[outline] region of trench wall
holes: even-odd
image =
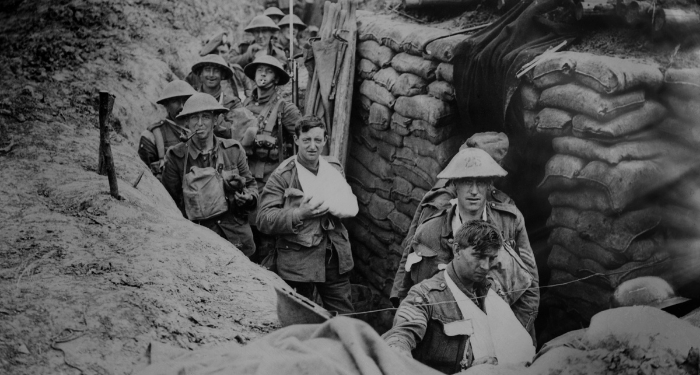
[[[700,118],[700,69],[661,69],[655,65],[584,53],[560,52],[540,64],[525,79],[509,109],[511,117],[521,120],[511,138],[511,154],[529,161],[512,165],[528,165],[538,171],[511,171],[511,178],[502,185],[508,195],[533,198],[516,201],[528,221],[528,213],[548,218],[533,242],[543,285],[566,284],[542,290],[539,324],[544,334],[538,341],[543,342],[561,333],[587,325],[592,315],[609,307],[614,289],[623,281],[642,276],[660,276],[682,295],[698,298],[698,221],[700,202],[697,148],[700,142],[697,123]],[[464,36],[446,38],[428,45],[429,55],[422,49],[426,42],[449,31],[393,21],[388,17],[363,14],[359,18],[357,79],[351,128],[352,140],[346,173],[360,204],[360,214],[348,223],[356,263],[352,282],[369,286],[367,305],[358,308],[375,309],[391,306],[388,299],[402,250],[401,244],[420,199],[436,181],[436,176],[472,132],[470,125],[459,121],[454,100],[452,50]],[[514,178],[523,173],[543,176],[539,184],[525,193]],[[364,317],[381,330],[391,325],[392,310]],[[544,144],[548,150],[526,148]]]
[[[432,56],[422,53],[422,44],[435,36],[447,34],[446,30],[399,23],[383,16],[359,16],[357,78],[351,127],[352,138],[347,165],[347,177],[358,199],[360,210],[358,216],[347,223],[351,238],[356,263],[352,282],[369,287],[355,299],[367,301],[358,309],[374,309],[390,307],[389,296],[402,251],[401,243],[407,232],[414,212],[423,196],[436,182],[436,175],[449,161],[467,137],[468,127],[458,121],[452,84],[451,50],[461,38],[453,38],[439,45]],[[390,327],[393,311],[363,316],[381,330]]]

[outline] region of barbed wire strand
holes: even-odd
[[[605,277],[628,272],[630,270],[624,270],[610,273],[595,273],[584,277],[569,281],[550,285],[515,290],[503,293],[513,293],[522,291],[535,290],[558,287],[580,282],[593,277],[600,276]],[[344,316],[349,316],[381,312],[385,311],[398,310],[398,308],[393,307],[387,308],[358,312],[338,314]],[[464,300],[454,300],[437,302],[426,304],[416,304],[412,306],[430,306],[451,303],[457,303]],[[478,296],[473,298],[476,299],[486,298],[486,296]]]

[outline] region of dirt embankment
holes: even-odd
[[[154,102],[166,82],[183,75],[195,59],[201,37],[222,28],[237,29],[251,17],[256,8],[243,2],[186,0],[182,1],[44,1],[12,1],[0,14],[0,144],[0,340],[0,374],[76,373],[123,374],[149,363],[152,357],[163,352],[161,343],[188,350],[216,342],[244,342],[277,328],[273,285],[280,280],[250,262],[237,249],[208,230],[184,220],[159,182],[147,170],[137,188],[130,186],[146,167],[138,158],[134,148],[143,127],[160,119],[163,112]],[[102,88],[116,95],[111,138],[122,200],[110,198],[106,177],[96,174],[98,141],[97,118],[97,93]]]

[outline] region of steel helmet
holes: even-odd
[[[163,91],[160,96],[156,103],[163,105],[165,101],[172,98],[181,97],[189,97],[197,93],[190,84],[182,80],[175,80],[170,82],[164,87]]]
[[[484,150],[477,148],[463,148],[454,156],[445,169],[438,174],[437,178],[455,180],[453,179],[470,178],[502,177],[507,175],[507,172]]]
[[[284,67],[280,61],[276,58],[269,55],[262,55],[257,57],[256,57],[254,61],[249,64],[245,66],[244,71],[245,75],[251,79],[255,81],[255,73],[258,65],[266,65],[272,67],[276,72],[279,79],[277,85],[281,86],[286,84],[290,80],[289,74],[285,71]]]
[[[199,55],[204,56],[215,53],[217,47],[223,44],[228,45],[230,44],[230,40],[227,32],[221,32],[208,41],[204,47],[200,50]]]
[[[192,67],[192,72],[196,74],[200,70],[205,66],[210,65],[217,67],[222,70],[222,79],[226,80],[231,78],[233,75],[233,71],[226,62],[223,57],[217,54],[209,54],[199,59]]]
[[[224,107],[211,95],[204,93],[197,92],[190,97],[185,103],[183,109],[177,117],[179,119],[195,113],[207,111],[213,111],[216,113],[228,112],[228,109]]]
[[[248,25],[243,31],[250,32],[256,29],[271,29],[279,32],[279,28],[271,18],[265,15],[259,15],[254,17]]]
[[[500,165],[507,154],[509,146],[509,140],[506,134],[501,132],[483,132],[481,133],[476,133],[466,140],[466,141],[460,148],[460,150],[466,148],[478,148],[485,151]]]
[[[307,26],[298,16],[293,14],[292,17],[292,24],[296,27],[298,27],[300,31],[305,29],[308,27]],[[290,17],[289,15],[285,15],[277,24],[280,28],[284,26],[289,26],[290,24]]]
[[[611,299],[611,303],[612,307],[644,305],[663,309],[669,307],[688,301],[689,299],[677,296],[669,283],[665,280],[659,277],[653,276],[644,276],[625,281],[617,287]]]
[[[280,18],[285,16],[285,14],[277,7],[273,7],[266,8],[262,15],[269,16],[272,20],[273,17],[278,17]]]

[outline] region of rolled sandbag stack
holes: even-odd
[[[551,138],[555,154],[547,163],[544,178],[539,187],[548,192],[552,212],[547,224],[553,229],[548,242],[553,246],[547,265],[552,269],[549,285],[565,283],[584,277],[596,275],[581,281],[551,288],[543,301],[543,306],[569,309],[567,316],[577,315],[585,325],[593,314],[609,307],[609,299],[614,289],[623,281],[645,275],[665,275],[673,260],[665,245],[666,224],[662,220],[664,210],[657,198],[666,186],[673,183],[695,167],[694,155],[679,139],[662,136],[661,124],[669,118],[668,110],[662,103],[658,94],[663,82],[663,75],[658,68],[621,59],[574,52],[554,53],[530,72],[529,81],[520,91],[525,110],[524,119],[533,133]]]
[[[445,30],[397,22],[386,16],[365,15],[359,14],[358,37],[357,89],[354,101],[351,131],[353,142],[350,149],[346,175],[358,198],[360,209],[358,216],[348,225],[356,257],[355,276],[367,282],[377,297],[375,307],[390,306],[388,298],[402,251],[400,245],[407,232],[412,217],[422,197],[435,184],[437,173],[448,163],[466,137],[466,129],[460,129],[455,106],[455,93],[452,84],[452,49],[463,37],[442,39],[429,44],[431,55],[423,56],[423,46],[432,38],[449,33]],[[393,314],[387,314],[389,323]]]

